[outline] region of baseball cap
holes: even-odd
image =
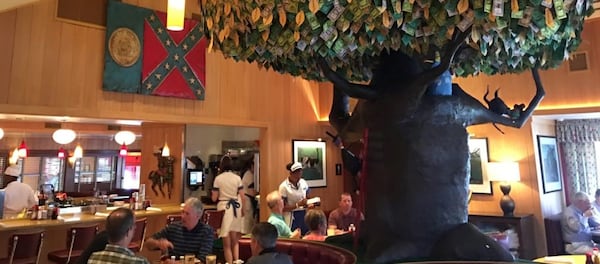
[[[297,171],[298,170],[302,169],[302,164],[298,162],[295,162],[295,164],[294,162],[290,168],[290,171],[293,172]]]

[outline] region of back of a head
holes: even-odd
[[[233,169],[231,157],[227,156],[229,155],[224,155],[226,156],[223,156],[220,162],[220,166],[219,167],[221,172],[230,171]]]
[[[131,209],[124,208],[119,208],[112,211],[106,220],[106,230],[108,234],[109,242],[114,243],[121,241],[125,237],[127,233],[134,224],[134,215]]]
[[[311,209],[306,212],[305,219],[305,223],[311,231],[319,231],[327,226],[327,220],[325,215],[323,211],[318,209]]]
[[[600,197],[600,188],[598,189],[597,189],[595,193],[595,197],[596,199]]]
[[[263,248],[273,248],[276,246],[276,242],[278,237],[278,233],[275,226],[267,222],[261,222],[256,224],[255,224],[253,228],[251,233],[254,240],[256,240],[259,245]]]
[[[266,198],[267,203],[268,207],[272,209],[277,203],[278,200],[282,198],[281,197],[278,191],[274,191],[270,193],[269,193]]]

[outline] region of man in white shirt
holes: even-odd
[[[30,208],[38,203],[38,200],[34,193],[34,190],[28,185],[19,181],[18,178],[20,173],[18,168],[14,165],[8,167],[5,172],[3,180],[6,187],[4,189],[5,195],[3,213],[3,219],[14,218],[26,208]]]

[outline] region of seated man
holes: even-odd
[[[294,238],[299,238],[301,234],[299,228],[298,228],[292,232],[291,230],[285,221],[283,215],[284,202],[278,191],[274,191],[269,193],[266,198],[267,204],[271,211],[271,214],[268,219],[269,223],[276,227],[279,237]]]
[[[125,264],[130,263],[149,264],[148,260],[142,257],[138,257],[130,250],[127,247],[134,235],[135,229],[134,213],[129,209],[125,208],[118,208],[110,213],[106,220],[106,229],[108,236],[108,243],[103,251],[96,252],[92,254],[87,263],[92,264],[100,264],[113,263],[118,264],[122,263]]]
[[[251,233],[252,234],[250,247],[253,255],[247,262],[247,264],[262,264],[266,263],[273,264],[292,264],[291,258],[287,254],[276,252],[276,243],[278,235],[277,229],[271,224],[266,222],[262,222],[255,225],[254,226]]]
[[[358,222],[364,220],[364,216],[361,212],[359,217],[359,213],[356,209],[352,207],[353,204],[351,195],[348,193],[342,193],[340,197],[339,203],[339,207],[331,212],[329,216],[328,224],[330,227],[335,225],[335,229],[345,231],[349,231],[349,227],[351,224],[358,227]]]
[[[107,230],[103,230],[97,234],[91,242],[81,254],[79,258],[78,257],[75,263],[79,264],[83,264],[87,263],[91,255],[95,252],[102,251],[106,246],[109,242],[108,239],[108,234]]]
[[[214,237],[214,232],[212,227],[201,222],[203,211],[203,206],[201,201],[194,197],[186,199],[182,214],[182,218],[181,222],[177,222],[169,225],[146,240],[146,244],[151,248],[157,248],[163,251],[166,255],[175,256],[182,256],[186,254],[195,254],[197,259],[204,260],[207,255],[212,253]]]
[[[591,251],[595,247],[595,243],[592,240],[592,235],[590,227],[590,218],[593,214],[589,198],[587,194],[583,192],[577,192],[573,197],[571,205],[564,209],[561,220],[561,224],[563,236],[565,243],[565,251],[570,254],[585,254]]]

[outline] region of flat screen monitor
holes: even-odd
[[[188,171],[188,182],[190,186],[202,186],[204,181],[204,175],[203,170],[192,170]]]

